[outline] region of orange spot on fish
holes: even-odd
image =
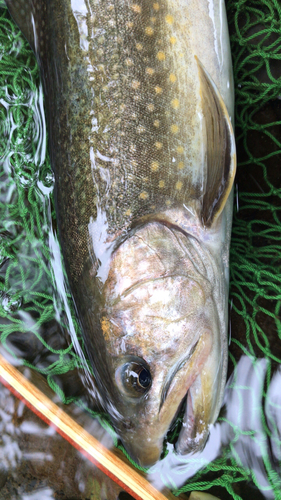
[[[162,93],[162,89],[163,90],[161,87],[157,86],[155,88],[155,92],[158,94]]]
[[[137,4],[133,4],[131,7],[132,10],[136,13],[141,13],[141,6]]]
[[[179,129],[178,125],[174,124],[170,127],[172,133],[174,134],[178,133]]]
[[[140,87],[140,82],[135,80],[132,82],[132,88],[136,90],[137,89]]]
[[[149,26],[145,28],[145,33],[150,36],[153,35],[154,31],[152,27]]]
[[[172,16],[168,14],[165,18],[165,19],[168,24],[172,24],[174,21],[174,20],[173,16]]]
[[[153,161],[151,164],[151,170],[153,171],[157,171],[159,168],[159,163],[157,161]]]
[[[175,100],[174,98],[171,102],[172,107],[175,109],[177,109],[179,106],[179,100],[175,98]]]
[[[157,56],[156,56],[159,61],[164,61],[166,57],[164,52],[163,51],[159,51],[157,54]]]
[[[145,191],[144,191],[140,193],[139,197],[140,199],[145,200],[148,198],[148,193]]]

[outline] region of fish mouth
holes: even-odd
[[[191,454],[201,452],[204,448],[209,435],[209,424],[205,422],[201,415],[196,415],[192,403],[192,392],[188,391],[181,405],[180,412],[177,417],[181,417],[180,413],[183,415],[178,438],[174,445],[175,452],[180,455]]]
[[[204,448],[208,439],[211,426],[214,424],[218,416],[222,402],[222,397],[226,374],[223,362],[217,364],[217,369],[214,368],[214,355],[212,352],[206,364],[187,391],[185,399],[185,410],[182,425],[178,439],[175,445],[175,449],[176,453],[181,455],[190,454],[201,452]]]
[[[200,430],[200,423],[198,417],[195,415],[192,403],[192,397],[191,392],[189,389],[182,400],[176,413],[167,435],[167,441],[173,445],[176,453],[180,455],[197,453],[202,451],[204,448],[209,435],[209,426],[204,426],[204,428]]]
[[[173,445],[176,452],[176,444],[178,440],[179,434],[182,427],[184,416],[185,414],[187,401],[188,391],[187,392],[181,401],[179,405],[178,409],[175,414],[175,416],[170,426],[166,436],[167,442]]]

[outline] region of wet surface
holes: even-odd
[[[246,298],[245,303],[246,315],[238,314],[240,303],[235,282],[231,290],[231,336],[228,384],[225,393],[225,404],[218,423],[214,426],[204,452],[193,456],[179,457],[174,454],[172,444],[167,445],[170,454],[149,473],[150,481],[161,490],[164,483],[173,491],[187,484],[186,491],[190,491],[203,481],[214,484],[209,491],[223,500],[230,500],[237,494],[244,500],[277,499],[281,491],[280,476],[281,450],[280,442],[281,426],[280,416],[281,408],[280,388],[281,376],[279,361],[281,356],[280,329],[278,329],[279,313],[275,299],[256,297],[255,290],[245,287]],[[0,385],[0,500],[117,500],[119,493],[118,488],[55,432],[36,417],[4,387]],[[280,267],[280,250],[273,245],[271,253],[263,252],[280,234],[274,230],[262,232],[264,222],[275,227],[280,205],[280,153],[263,160],[267,170],[266,180],[262,164],[255,163],[238,169],[236,181],[236,193],[249,193],[237,199],[234,225],[234,238],[242,240],[241,253],[251,239],[257,255],[266,266],[269,262],[278,271]],[[60,322],[53,320],[42,322],[36,327],[38,316],[31,308],[28,299],[17,296],[17,268],[8,293],[1,295],[4,310],[11,315],[2,322],[20,319],[26,323],[26,332],[15,331],[8,337],[7,346],[43,372],[58,362],[61,351],[67,352],[67,330],[70,324],[74,328],[71,313],[66,307],[65,290],[54,293],[58,313],[64,307]],[[276,99],[270,101],[255,114],[254,121],[260,125],[275,123],[271,128],[272,137],[280,142],[281,101]],[[51,377],[67,397],[85,397],[80,377],[72,365],[70,372],[60,374],[53,372]],[[20,252],[15,239],[20,230],[11,226],[0,233],[4,241],[14,240],[9,261],[5,258],[0,269],[3,282],[12,255],[23,253],[18,262],[21,266],[27,255],[32,257],[35,252],[43,261],[47,259],[41,248],[28,247],[26,252]],[[261,131],[250,131],[247,137],[249,151],[257,157],[266,157],[270,151],[278,151],[279,145],[271,142],[261,127]],[[112,440],[97,423],[77,409],[71,409],[77,418],[83,420],[83,425],[98,434],[111,446]],[[1,200],[8,203],[15,194],[16,187],[9,178],[9,168],[6,162],[6,180],[2,178]],[[268,206],[259,208],[247,205],[249,196],[256,193],[269,193],[269,183],[275,187],[266,198]],[[53,179],[41,173],[38,186],[42,191],[50,189]],[[238,143],[238,158],[241,163],[247,159],[242,138]],[[249,328],[254,307],[256,311],[257,330]],[[50,222],[52,207],[44,201],[46,219]],[[19,181],[24,185],[30,181],[28,168]],[[245,229],[244,240],[235,231],[239,224]],[[65,360],[71,367],[72,353],[65,353]],[[48,280],[43,274],[44,292],[48,291]],[[120,493],[119,500],[128,500],[127,493]],[[274,77],[278,76],[279,68],[274,65]],[[59,283],[62,268],[56,268]],[[39,140],[37,152],[43,147]],[[50,305],[46,299],[45,312]],[[24,306],[17,311],[22,300]],[[264,74],[259,77],[266,82]]]
[[[1,435],[0,446],[0,461],[1,465],[0,478],[0,500],[100,500],[117,500],[122,489],[113,481],[106,476],[57,433],[55,429],[46,424],[29,409],[7,389],[1,384],[0,389],[0,431]],[[70,415],[80,422],[84,429],[86,429],[108,448],[112,447],[113,443],[109,435],[95,420],[84,414],[76,407],[67,407]],[[60,405],[59,398],[52,393],[44,380],[24,369],[24,375],[31,380]]]

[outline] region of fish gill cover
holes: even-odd
[[[182,457],[177,475],[189,480],[176,481],[174,476],[163,469],[162,480],[176,495],[194,490],[206,490],[225,499],[264,498],[281,499],[281,416],[281,397],[276,396],[281,377],[281,218],[281,168],[281,6],[279,0],[227,0],[234,71],[236,99],[236,136],[238,148],[238,171],[236,183],[231,253],[230,325],[229,374],[224,408],[219,419],[221,451],[214,455],[209,463],[196,455],[192,460]],[[74,401],[83,406],[82,398],[64,391],[63,376],[83,367],[85,362],[65,340],[69,329],[74,327],[81,342],[78,325],[71,307],[70,293],[58,289],[58,283],[67,283],[58,274],[60,267],[55,264],[59,258],[53,197],[53,177],[48,156],[42,97],[37,66],[33,53],[4,8],[0,13],[0,315],[0,343],[9,351],[21,357],[25,365],[33,368],[46,376],[49,384],[65,403]],[[178,432],[179,420],[167,438],[166,455]],[[100,421],[110,429],[105,416],[99,415]],[[151,469],[162,471],[160,462]],[[187,473],[191,463],[196,474]],[[116,446],[125,451],[116,438]]]

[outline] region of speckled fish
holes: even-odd
[[[142,465],[150,465],[160,458],[164,438],[181,406],[186,405],[182,429],[175,449],[181,454],[203,449],[211,426],[218,416],[224,391],[227,363],[227,328],[228,258],[232,213],[232,188],[235,171],[235,146],[230,117],[233,112],[233,85],[224,0],[5,0],[11,13],[36,53],[44,87],[52,167],[56,182],[56,204],[60,241],[75,305],[82,327],[87,352],[94,371],[96,388],[129,454]]]

